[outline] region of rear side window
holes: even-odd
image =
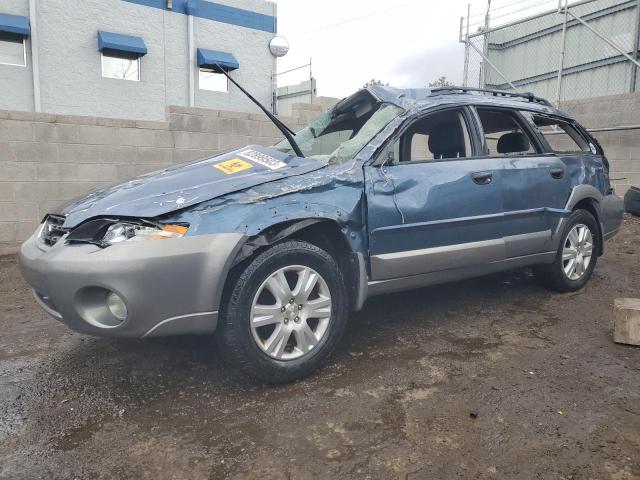
[[[568,122],[555,118],[542,115],[537,115],[530,112],[522,112],[544,137],[553,152],[560,153],[593,152],[596,148],[591,146],[587,140]]]
[[[507,110],[495,110],[479,108],[477,110],[483,129],[485,138],[485,142],[489,156],[509,156],[534,154],[538,153],[535,145],[528,131],[523,128],[515,113]]]

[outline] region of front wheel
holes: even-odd
[[[581,289],[589,280],[596,265],[600,239],[596,220],[590,212],[581,209],[575,211],[570,215],[565,224],[556,258],[552,264],[538,267],[537,272],[545,285],[554,290],[561,292],[569,292]]]
[[[327,359],[342,335],[347,319],[346,299],[343,276],[335,259],[325,251],[307,242],[291,240],[273,246],[253,259],[235,282],[233,289],[227,297],[217,338],[225,359],[251,375],[267,382],[276,383],[291,381],[305,376],[321,366]]]

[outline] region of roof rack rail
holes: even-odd
[[[472,92],[487,93],[496,96],[522,98],[530,102],[537,103],[551,107],[552,107],[550,102],[543,98],[535,96],[532,92],[512,92],[504,90],[475,88],[471,87],[463,87],[452,86],[448,87],[439,87],[430,89],[432,95],[437,94],[449,93],[451,94]]]

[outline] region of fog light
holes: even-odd
[[[122,322],[126,319],[127,315],[127,309],[126,305],[120,296],[113,292],[110,292],[107,296],[106,300],[106,304],[108,308],[112,315]]]

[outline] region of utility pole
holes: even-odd
[[[640,0],[637,0],[636,5],[636,17],[634,39],[634,47],[633,56],[636,61],[640,58],[639,54],[640,46]],[[637,89],[638,66],[632,62],[631,65],[631,73],[630,92],[635,92]]]
[[[465,36],[465,46],[464,63],[463,82],[463,86],[468,87],[468,79],[469,57],[469,33],[470,11],[470,4],[468,4],[467,9],[466,27]]]
[[[488,31],[490,27],[490,14],[491,0],[487,0],[487,9],[485,17],[484,31],[483,42],[483,56],[486,60],[482,62],[483,66],[482,79],[482,83],[481,88],[485,88],[487,81],[487,72],[488,72],[486,59],[488,59],[489,51],[488,53],[489,47]]]
[[[563,74],[566,44],[567,23],[568,19],[568,0],[564,0],[564,16],[561,40],[561,45],[558,72],[557,86],[556,105],[559,109],[562,93],[562,78]],[[559,0],[558,13],[560,13],[562,8],[561,4],[562,0]]]

